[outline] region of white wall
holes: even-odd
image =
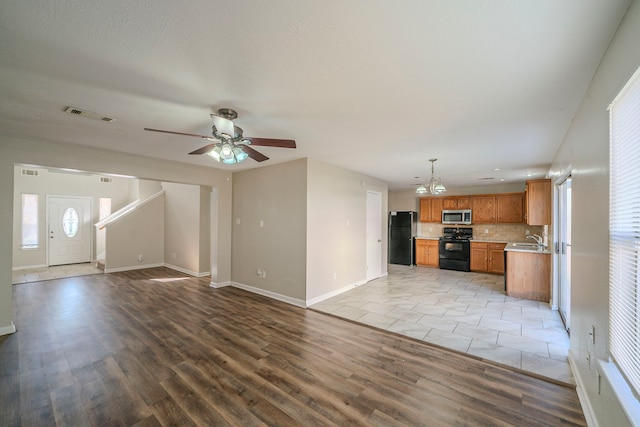
[[[106,226],[106,246],[105,272],[111,272],[159,266],[164,265],[164,244],[165,240],[164,223],[165,214],[164,210],[165,196],[161,195],[142,205]]]
[[[305,295],[306,235],[307,231],[306,166],[306,159],[304,159],[233,173],[233,232],[232,281],[237,285],[245,286],[256,292],[282,299],[298,305],[304,305]],[[258,277],[257,269],[266,270],[266,277]]]
[[[366,219],[367,203],[366,205],[367,189],[382,193],[381,233],[382,239],[381,270],[383,275],[387,275],[387,230],[388,188],[385,182],[365,175],[317,161],[309,159],[307,175],[307,246],[306,299],[316,301],[332,294],[366,282],[367,274]]]
[[[209,230],[210,188],[202,188],[198,186],[165,182],[161,184],[165,191],[165,204],[164,208],[165,216],[164,228],[165,244],[164,259],[166,264],[171,267],[196,276],[202,276],[209,273],[209,258],[210,254],[209,241]]]
[[[132,176],[150,180],[176,182],[216,187],[218,194],[218,211],[215,216],[218,220],[217,259],[217,280],[222,283],[230,280],[231,272],[231,173],[225,170],[151,158],[72,144],[66,144],[52,141],[25,139],[0,135],[0,334],[12,332],[13,328],[12,303],[13,223],[14,199],[14,164],[37,165],[43,167],[67,168],[99,173],[108,173]]]
[[[598,394],[598,360],[608,360],[608,255],[608,187],[609,171],[608,158],[609,131],[607,107],[640,64],[640,3],[634,0],[612,42],[607,50],[560,148],[553,162],[550,175],[555,178],[570,168],[572,175],[572,270],[570,358],[575,369],[584,409],[588,416],[594,416],[600,426],[626,426],[630,424],[618,403],[611,387],[606,379],[602,378],[602,389]],[[596,343],[592,344],[588,332],[592,324],[595,328]],[[590,368],[586,361],[587,352],[591,355]]]
[[[91,220],[93,225],[99,220],[99,197],[112,198],[112,209],[118,209],[127,203],[128,193],[128,178],[112,178],[111,182],[106,183],[100,181],[100,177],[95,175],[83,175],[50,171],[46,169],[16,165],[14,171],[13,232],[13,269],[24,268],[46,265],[47,213],[46,201],[46,195],[91,197],[93,209]],[[23,193],[39,194],[39,249],[21,250],[21,197]],[[25,176],[21,174],[22,169],[38,170],[38,176]],[[91,254],[94,259],[96,255],[96,239],[94,239]],[[94,226],[90,230],[94,232]]]

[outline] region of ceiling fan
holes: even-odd
[[[269,159],[268,157],[248,145],[287,148],[296,148],[296,144],[294,140],[284,139],[244,137],[242,128],[233,125],[233,120],[237,118],[238,114],[235,110],[228,108],[223,108],[218,110],[217,114],[211,114],[213,123],[211,136],[156,129],[146,128],[143,130],[202,138],[212,142],[188,154],[194,155],[207,154],[211,157],[220,162],[227,164],[239,163],[249,157],[258,162],[261,162]]]

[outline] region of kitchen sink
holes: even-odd
[[[515,247],[536,249],[540,246],[538,244],[530,243],[513,243],[512,245]]]

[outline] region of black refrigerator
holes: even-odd
[[[389,264],[415,265],[415,256],[414,239],[416,232],[417,217],[416,212],[410,211],[393,211],[389,213],[389,238],[388,236],[389,248]]]

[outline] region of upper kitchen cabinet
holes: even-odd
[[[526,182],[526,223],[529,225],[551,225],[551,179],[539,179],[537,180],[530,180]]]
[[[420,198],[420,209],[419,218],[420,222],[435,222],[440,223],[442,214],[443,204],[443,199],[435,197],[429,197],[425,198]]]
[[[477,195],[472,197],[472,223],[496,223],[496,195]]]
[[[471,197],[462,196],[464,197],[446,197],[442,199],[443,206],[441,207],[444,209],[454,209],[452,210],[461,209],[471,209]]]
[[[505,193],[496,195],[496,223],[524,223],[524,193]]]

